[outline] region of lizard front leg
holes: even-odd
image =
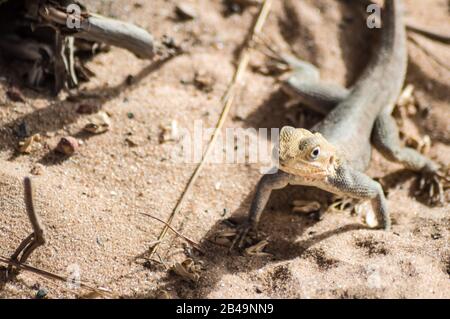
[[[346,165],[342,165],[338,167],[333,175],[327,178],[325,189],[331,187],[327,190],[337,194],[365,200],[370,200],[374,211],[376,213],[379,224],[386,230],[390,230],[391,222],[387,206],[387,202],[381,185],[365,174],[354,169]]]
[[[272,190],[284,188],[288,185],[290,179],[290,175],[279,170],[276,174],[267,174],[262,177],[258,183],[256,188],[256,192],[253,199],[248,216],[248,218],[239,228],[236,236],[230,248],[231,251],[235,247],[241,248],[243,245],[246,237],[251,230],[256,231],[258,226],[261,215],[269,199]]]

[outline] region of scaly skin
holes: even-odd
[[[284,57],[285,61],[292,66],[295,72],[286,82],[284,88],[287,93],[303,101],[315,110],[328,115],[310,130],[283,127],[280,134],[279,155],[279,172],[263,176],[258,185],[250,210],[247,222],[242,225],[233,245],[242,246],[245,238],[250,230],[256,230],[260,217],[273,189],[283,188],[289,184],[314,186],[338,195],[371,201],[372,206],[377,215],[378,223],[384,230],[390,230],[391,223],[385,197],[381,185],[363,173],[369,165],[371,152],[371,140],[376,148],[389,159],[403,164],[409,169],[435,174],[439,166],[410,148],[401,148],[396,125],[391,115],[405,79],[407,64],[406,39],[401,0],[386,0],[382,18],[383,24],[380,42],[365,70],[352,88],[347,89],[331,84],[321,83],[318,70],[312,65],[289,56]]]

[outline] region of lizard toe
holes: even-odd
[[[237,230],[236,235],[229,249],[229,251],[238,250],[242,250],[248,239],[249,234],[252,230],[252,228],[253,228],[251,224],[247,222],[246,222],[239,226]]]
[[[447,169],[447,171],[437,170],[429,171],[427,170],[422,172],[418,182],[418,189],[416,192],[416,196],[421,197],[425,199],[428,205],[433,206],[443,206],[446,201],[445,195],[445,191],[450,188],[450,169]]]

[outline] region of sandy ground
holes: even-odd
[[[394,221],[392,232],[368,230],[360,218],[347,212],[331,212],[320,221],[290,211],[292,199],[315,199],[323,197],[323,192],[293,187],[274,192],[259,227],[270,238],[267,250],[272,257],[247,257],[210,244],[205,240],[226,227],[223,221],[228,218],[239,219],[245,215],[260,174],[257,165],[208,164],[203,171],[187,203],[172,223],[179,231],[204,245],[205,255],[194,254],[179,238],[170,233],[160,247],[159,254],[165,265],[135,259],[145,254],[162,229],[161,224],[139,213],[146,212],[163,219],[168,217],[195,166],[176,162],[172,157],[180,147],[178,142],[159,143],[160,127],[176,120],[179,126],[193,130],[193,120],[201,119],[205,127],[213,127],[221,111],[219,100],[234,70],[235,55],[258,9],[250,7],[241,14],[225,15],[223,2],[207,0],[189,1],[199,14],[196,20],[184,22],[176,21],[174,11],[176,0],[130,1],[119,0],[90,5],[104,13],[136,23],[150,31],[158,38],[165,34],[188,43],[189,53],[176,57],[157,69],[120,49],[97,55],[88,65],[97,74],[81,89],[104,96],[80,102],[69,102],[63,92],[56,98],[21,87],[26,103],[12,102],[4,95],[11,85],[9,77],[1,77],[0,87],[0,255],[9,256],[31,229],[24,210],[22,180],[38,163],[43,165],[43,174],[33,177],[37,189],[36,204],[46,226],[48,242],[30,257],[30,264],[65,276],[78,270],[83,281],[110,289],[116,297],[147,298],[162,296],[176,298],[450,298],[450,206],[431,208],[415,199],[412,193],[415,175],[373,153],[369,174],[374,177],[386,177],[389,207]],[[362,17],[351,1],[317,0],[277,0],[265,27],[265,34],[279,46],[320,67],[323,78],[348,86],[354,83],[370,56],[370,32],[363,25]],[[412,116],[406,120],[404,131],[413,136],[429,135],[433,141],[429,156],[443,164],[450,163],[450,108],[449,71],[410,42],[408,49],[410,58],[407,82],[413,84],[420,106],[429,108],[428,117]],[[283,108],[287,100],[274,77],[261,74],[255,70],[264,63],[261,54],[254,54],[243,88],[239,93],[226,127],[261,128],[294,125],[302,107]],[[39,288],[46,288],[49,298],[82,297],[87,291],[68,288],[64,283],[53,282],[29,273],[21,273],[16,280],[1,285],[0,297],[34,298]],[[441,30],[450,30],[447,0],[405,0],[408,19]],[[96,105],[111,115],[113,128],[105,134],[89,136],[80,133],[89,116],[76,113],[81,102]],[[13,129],[24,120],[32,132],[44,136],[40,147],[29,155],[19,155],[15,152],[18,141]],[[190,257],[203,266],[198,283],[187,282],[166,269]],[[83,142],[78,153],[66,160],[51,152],[60,137],[74,135]],[[450,55],[448,47],[417,36],[417,40],[448,66]],[[204,92],[191,84],[196,72],[215,79],[212,92]],[[2,63],[0,69],[2,76],[11,74],[12,68]],[[131,86],[124,84],[130,74],[137,79]],[[138,146],[130,146],[125,139],[131,135]]]

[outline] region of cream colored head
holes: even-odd
[[[278,153],[279,157],[280,169],[286,172],[299,176],[322,176],[327,175],[334,170],[336,158],[336,149],[319,133],[313,133],[308,130],[286,126],[281,129],[280,136],[280,140]]]

